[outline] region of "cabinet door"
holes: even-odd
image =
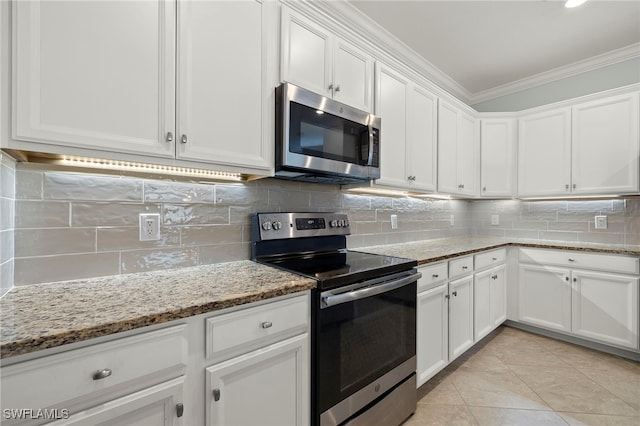
[[[207,396],[207,425],[234,426],[303,425],[309,422],[309,396],[308,334],[301,335],[207,368],[206,388]]]
[[[282,80],[307,89],[324,96],[332,97],[332,91],[329,87],[332,79],[332,38],[330,32],[309,20],[293,12],[287,8],[283,6],[281,19],[282,31],[281,61]],[[233,39],[224,37],[227,41]]]
[[[495,274],[493,270],[488,270],[483,272],[475,274],[474,281],[474,303],[473,307],[474,317],[474,336],[476,341],[481,339],[493,330],[493,326],[491,306],[492,299],[491,294],[492,285],[491,284],[492,277]]]
[[[407,177],[405,167],[406,128],[408,81],[405,77],[378,62],[376,66],[376,114],[382,118],[381,130],[380,157],[381,177],[376,182],[380,184],[405,188],[407,184]]]
[[[335,42],[333,60],[333,77],[332,81],[334,93],[334,99],[352,106],[359,109],[369,112],[373,110],[372,96],[373,80],[373,58],[361,50],[341,39],[336,38]]]
[[[410,188],[436,192],[437,166],[437,97],[420,86],[412,85],[409,94],[409,105],[407,121],[406,160],[407,167],[406,171],[407,175],[412,177],[408,183]]]
[[[558,331],[571,332],[571,298],[570,271],[566,269],[532,265],[520,265],[518,285],[518,319],[523,322]]]
[[[638,289],[639,281],[637,277],[614,274],[582,271],[573,271],[572,276],[573,285],[572,324],[573,333],[589,339],[637,350],[639,348],[638,331],[639,314],[638,309]]]
[[[129,153],[139,153],[163,157],[174,157],[174,142],[166,142],[165,135],[174,129],[175,2],[159,1],[17,1],[12,3],[14,15],[13,86],[14,113],[13,137],[18,140],[34,141],[52,145],[52,152],[70,152],[60,146]]]
[[[448,286],[445,284],[439,287],[418,294],[417,303],[417,334],[416,343],[418,388],[448,364]]]
[[[639,129],[640,114],[638,104],[639,95],[634,93],[578,105],[572,109],[572,185],[574,194],[625,194],[639,192],[639,173],[638,162],[640,142]]]
[[[58,426],[67,425],[80,426],[107,425],[118,426],[177,426],[182,424],[182,415],[177,404],[183,404],[183,390],[184,377],[175,379],[130,395],[98,405],[90,409],[74,413],[67,419],[49,424]],[[182,410],[187,409],[182,405]]]
[[[480,195],[483,197],[511,197],[513,194],[513,182],[515,178],[513,174],[513,156],[514,132],[513,127],[514,121],[511,119],[482,119],[481,124],[480,151]]]
[[[519,120],[518,184],[518,196],[538,196],[565,195],[570,193],[571,167],[571,109],[563,109],[524,117]]]
[[[437,184],[439,192],[458,194],[457,157],[458,121],[458,110],[453,106],[440,99],[438,103],[438,145],[437,149],[438,153],[438,179]]]
[[[492,329],[496,328],[504,322],[507,318],[507,307],[506,303],[507,291],[506,287],[507,283],[506,274],[506,265],[502,265],[491,270],[494,272],[491,275],[491,309]]]
[[[214,162],[221,165],[244,166],[266,169],[270,167],[270,156],[263,140],[263,79],[265,70],[262,52],[263,4],[256,0],[242,1],[193,1],[179,2],[179,65],[178,158],[197,161]]]
[[[469,276],[449,283],[449,360],[452,361],[473,345],[474,341],[474,335],[473,324],[474,320],[473,307],[474,300],[473,291],[473,276]]]
[[[463,195],[472,196],[476,195],[477,179],[477,160],[478,156],[477,141],[477,136],[479,133],[477,126],[477,120],[467,114],[460,112],[458,122],[457,159],[457,167],[458,193]]]

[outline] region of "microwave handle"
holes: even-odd
[[[373,129],[372,125],[369,125],[368,128],[369,142],[368,151],[367,166],[371,166],[373,165],[374,143],[374,136]]]

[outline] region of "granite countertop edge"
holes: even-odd
[[[316,284],[315,280],[249,261],[239,261],[221,264],[170,270],[16,287],[0,300],[0,359],[3,359],[144,327],[312,289]],[[452,237],[431,240],[357,248],[353,250],[417,259],[419,266],[502,247],[511,246],[592,252],[640,256],[640,246],[628,246],[548,241],[507,239],[496,237]],[[107,309],[101,316],[90,311],[92,301],[89,296],[94,291],[106,298],[105,305],[110,302],[116,305],[112,313]],[[57,310],[48,305],[43,309],[42,293],[51,298],[66,296],[66,304]],[[84,309],[77,309],[78,304]]]

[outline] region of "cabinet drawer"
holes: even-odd
[[[417,268],[422,275],[418,282],[418,293],[427,290],[436,286],[440,283],[446,281],[448,277],[448,266],[447,262],[444,262],[436,264]]]
[[[504,263],[506,258],[506,248],[500,248],[502,249],[492,250],[484,253],[476,254],[474,257],[475,270],[479,270]]]
[[[473,257],[471,256],[464,257],[452,260],[449,261],[449,278],[453,278],[467,274],[472,273],[474,268],[473,267]]]
[[[179,325],[160,330],[124,338],[4,367],[0,370],[3,409],[31,408],[35,409],[51,407],[60,408],[86,408],[87,401],[96,402],[103,396],[109,399],[182,375],[187,361],[187,341],[185,333],[186,325]],[[105,378],[94,377],[99,371],[104,371]]]
[[[262,305],[247,309],[206,319],[206,357],[218,360],[241,354],[303,332],[307,332],[310,313],[308,295]]]
[[[562,266],[574,269],[591,269],[607,271],[630,274],[640,274],[640,258],[627,256],[569,251],[539,249],[521,248],[519,251],[519,260],[523,263],[535,263],[547,265]]]

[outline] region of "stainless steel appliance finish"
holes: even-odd
[[[346,236],[351,232],[347,215],[336,213],[258,213],[252,217],[252,257],[255,261],[317,279],[317,288],[312,291],[311,351],[312,377],[312,413],[311,424],[315,426],[354,424],[389,426],[398,425],[414,412],[416,405],[415,371],[416,367],[416,283],[420,276],[415,267],[418,263],[414,260],[346,250]]]
[[[350,183],[380,178],[379,158],[381,118],[288,83],[284,83],[276,89],[276,177],[322,183]]]

